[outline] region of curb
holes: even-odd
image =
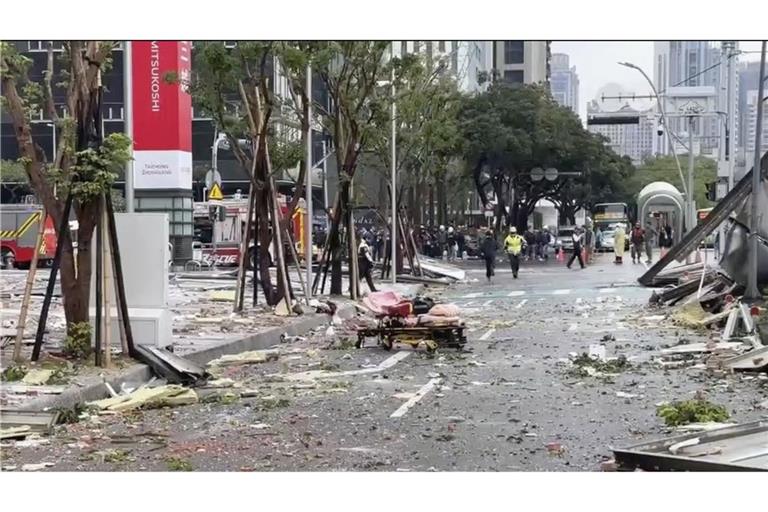
[[[25,411],[44,411],[56,408],[71,408],[80,403],[97,400],[107,396],[107,392],[104,382],[108,382],[114,389],[119,389],[121,383],[129,382],[142,383],[148,381],[153,374],[150,368],[143,364],[136,364],[104,381],[92,382],[80,388],[69,389],[58,395],[39,397],[19,406],[14,410]],[[221,345],[187,353],[183,357],[197,364],[202,365],[223,355],[236,354],[244,351],[265,349],[280,342],[282,334],[299,335],[329,322],[330,316],[322,314],[314,314],[289,325],[280,327],[275,327],[262,332],[229,342]],[[344,305],[338,309],[336,315],[346,320],[352,318],[356,313],[356,305]]]

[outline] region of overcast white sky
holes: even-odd
[[[653,80],[653,41],[590,42],[586,41],[553,41],[551,47],[553,53],[564,53],[570,55],[570,64],[575,67],[580,80],[579,103],[579,114],[582,120],[586,119],[586,103],[594,98],[601,87],[611,81],[624,86],[626,90],[640,94],[651,94],[648,84],[639,72],[619,65],[619,61],[631,62],[643,68]],[[740,50],[759,52],[761,43],[755,42],[742,42],[738,45]],[[740,55],[740,60],[759,60],[759,53]]]

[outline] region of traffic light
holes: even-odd
[[[706,184],[707,193],[706,194],[707,199],[714,202],[717,201],[717,182],[710,182]]]

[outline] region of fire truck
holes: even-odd
[[[34,253],[42,209],[40,205],[26,204],[5,204],[0,206],[0,257],[3,268],[27,268],[31,263]],[[52,218],[48,215],[45,220],[43,239],[38,257],[39,265],[49,265],[54,259],[56,247],[56,236]]]
[[[247,221],[248,211],[248,198],[239,194],[213,202],[207,201],[194,203],[193,208],[194,230],[193,259],[207,266],[238,266],[240,261],[240,248]],[[292,235],[296,244],[297,254],[303,256],[299,241],[303,238],[301,231],[303,224],[297,215],[293,215]],[[281,194],[278,197],[281,214],[284,219],[288,214],[287,197]],[[249,249],[247,268],[251,268],[254,262],[255,246],[252,239]],[[286,258],[291,259],[290,243],[283,235],[284,254]],[[273,242],[269,246],[270,267],[277,256]],[[219,206],[222,210],[218,216],[211,215],[211,206]],[[313,255],[316,257],[317,249]]]

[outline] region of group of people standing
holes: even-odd
[[[463,258],[466,247],[466,235],[464,227],[447,226],[441,225],[437,228],[429,229],[422,225],[413,236],[420,253],[433,258],[441,259],[445,258],[449,261],[453,261],[457,258]]]
[[[622,264],[626,243],[626,237],[629,236],[630,253],[633,263],[641,263],[643,254],[645,254],[646,260],[646,264],[652,264],[653,247],[656,241],[661,251],[662,258],[674,243],[672,227],[666,223],[657,229],[655,226],[651,225],[646,229],[642,228],[640,222],[636,222],[629,234],[626,233],[623,225],[619,225],[615,228],[614,237],[614,251],[616,264]]]

